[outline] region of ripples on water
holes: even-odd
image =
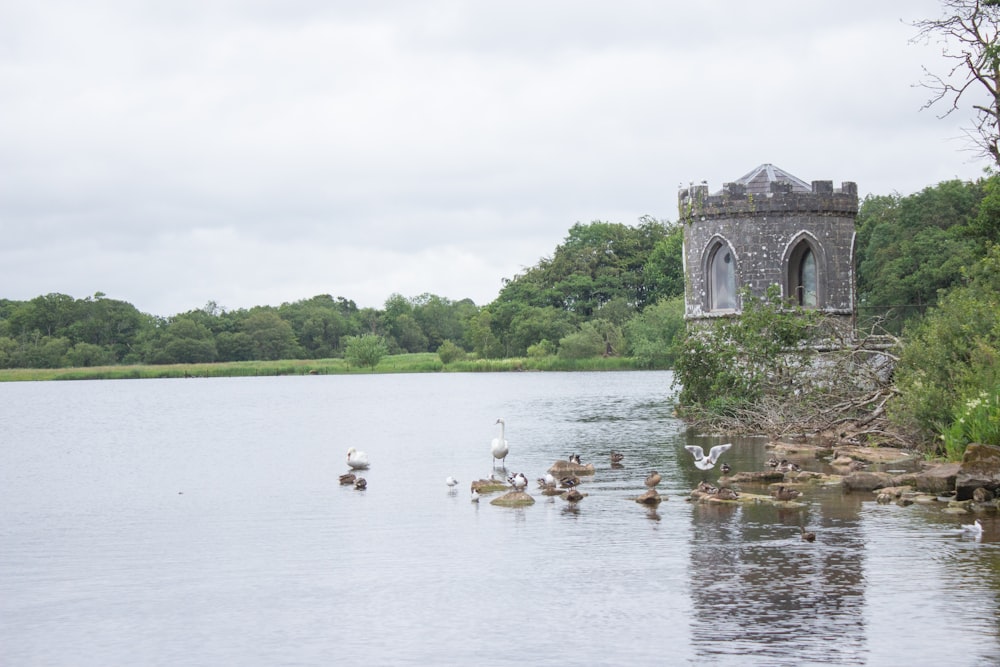
[[[689,504],[683,499],[701,478],[683,444],[716,444],[718,439],[688,434],[670,414],[670,375],[652,372],[311,377],[0,384],[0,538],[0,664],[65,665],[487,664],[956,665],[999,664],[997,524],[993,517],[981,542],[962,537],[958,522],[933,509],[876,505],[871,497],[828,490],[808,494],[804,509]],[[513,510],[469,501],[468,482],[491,474],[490,444],[498,415],[508,419],[509,471],[523,471],[533,483],[555,461],[576,452],[599,469],[581,488],[588,496],[576,506],[536,493],[534,506]],[[364,493],[336,484],[349,445],[368,451],[373,461]],[[737,470],[759,469],[766,456],[763,440],[740,440],[724,457]],[[632,502],[650,469],[661,471],[667,501],[653,511]],[[819,533],[813,545],[799,540],[800,524]],[[622,469],[607,463],[611,448],[626,454]],[[443,484],[448,474],[463,482],[454,491]]]

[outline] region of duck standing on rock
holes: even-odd
[[[656,470],[652,470],[645,480],[645,485],[650,488],[655,488],[659,484],[661,480],[661,476]]]

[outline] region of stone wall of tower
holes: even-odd
[[[817,269],[824,296],[818,309],[830,315],[851,319],[854,313],[854,287],[853,250],[858,203],[857,188],[853,182],[844,182],[838,190],[834,188],[831,181],[813,181],[811,192],[795,191],[789,182],[770,182],[770,192],[755,195],[748,193],[745,184],[727,183],[720,194],[710,195],[706,185],[694,186],[679,193],[680,220],[684,223],[684,254],[686,281],[686,318],[703,319],[719,316],[707,308],[706,250],[719,238],[731,248],[735,257],[737,288],[749,287],[752,294],[762,296],[771,284],[782,285],[782,295],[788,299],[786,274],[789,248],[806,235],[822,252]]]

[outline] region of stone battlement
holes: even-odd
[[[854,182],[842,182],[840,189],[834,189],[832,181],[812,181],[811,191],[806,191],[790,182],[775,181],[770,183],[769,192],[755,194],[748,191],[745,183],[726,183],[720,193],[709,194],[708,185],[697,185],[680,191],[678,195],[678,205],[680,220],[686,222],[722,217],[737,217],[808,213],[826,215],[845,215],[856,216],[859,208],[857,186]]]

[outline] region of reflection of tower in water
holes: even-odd
[[[769,504],[737,504],[699,503],[692,507],[693,530],[690,545],[691,635],[697,656],[740,655],[750,659],[845,664],[865,661],[863,543],[858,534],[860,499],[837,495],[822,499],[817,518],[811,518],[818,508],[811,500],[807,508],[779,508]],[[808,525],[820,534],[815,544],[801,541],[800,525]]]

